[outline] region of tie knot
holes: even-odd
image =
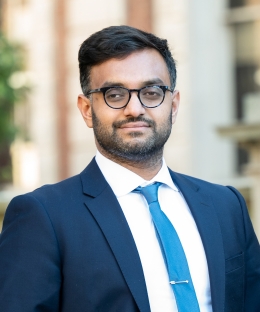
[[[163,183],[157,182],[156,183],[149,185],[145,187],[140,187],[140,186],[136,188],[133,192],[137,192],[142,194],[145,197],[148,204],[149,205],[153,202],[157,202],[158,200],[158,190],[159,186]]]

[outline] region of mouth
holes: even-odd
[[[123,135],[129,136],[132,137],[139,137],[144,135],[151,131],[151,129],[155,129],[155,123],[153,120],[145,118],[141,116],[135,118],[133,117],[123,120],[115,122],[113,124],[114,131],[119,131]]]
[[[139,121],[141,122],[129,122],[124,124],[119,127],[121,129],[129,130],[134,131],[138,131],[146,129],[150,127],[151,126],[148,123],[144,122]]]

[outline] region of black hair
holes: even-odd
[[[138,50],[149,49],[156,49],[162,56],[167,66],[169,73],[172,88],[174,89],[176,82],[176,65],[168,46],[167,40],[159,38],[152,34],[132,27],[122,25],[124,26],[113,26],[105,28],[104,29],[93,34],[83,42],[80,48],[78,56],[80,75],[80,82],[83,93],[86,95],[90,87],[90,75],[91,67],[102,63],[112,58],[123,58]]]

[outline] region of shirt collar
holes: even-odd
[[[164,158],[162,167],[155,177],[148,181],[144,179],[130,170],[110,160],[104,156],[98,151],[95,158],[98,165],[106,180],[110,186],[117,197],[125,195],[129,193],[137,187],[140,186],[145,186],[151,184],[155,182],[160,182],[166,185],[172,189],[178,192],[177,188],[173,182],[168,169],[166,165]]]

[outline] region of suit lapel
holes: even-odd
[[[88,196],[85,196],[85,204],[99,225],[116,259],[128,286],[141,312],[146,312],[150,311],[148,297],[143,272],[138,252],[128,225],[121,208],[114,194],[104,178],[94,159],[82,173],[81,176],[83,187],[83,192]]]
[[[216,312],[224,311],[224,302],[225,298],[224,294],[225,288],[225,261],[221,231],[216,212],[210,197],[207,193],[203,193],[200,188],[183,176],[170,171],[173,180],[181,191],[191,211],[198,228],[203,244],[206,255],[208,265],[211,291],[212,303],[213,311],[218,311]]]

